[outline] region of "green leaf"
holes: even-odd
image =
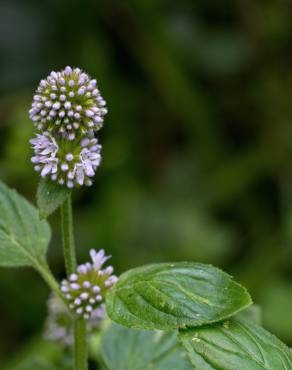
[[[178,341],[176,332],[170,332],[148,331],[134,329],[130,329],[114,324],[112,324],[102,336],[101,343],[101,355],[104,362],[109,370],[192,370],[193,368],[185,352]]]
[[[107,295],[107,312],[111,319],[117,323],[133,328],[171,330],[173,329],[197,326],[214,322],[227,318],[251,304],[251,299],[245,288],[238,284],[227,274],[218,269],[211,266],[197,263],[181,262],[172,264],[168,263],[146,265],[129,271],[123,274],[113,289]]]
[[[39,210],[40,218],[42,219],[46,218],[54,212],[58,207],[62,205],[70,193],[70,189],[64,186],[61,186],[56,183],[48,179],[41,179],[38,186],[37,195],[37,203]]]
[[[0,183],[0,266],[10,267],[19,266],[32,266],[37,267],[45,261],[46,253],[51,234],[49,224],[45,221],[40,221],[38,215],[38,211],[26,200],[15,191],[10,189],[2,183]]]
[[[190,329],[181,332],[180,338],[184,346],[195,369],[206,370],[283,370],[292,370],[292,354],[287,346],[274,336],[261,327],[243,320],[232,319],[223,323],[218,323],[213,326]]]

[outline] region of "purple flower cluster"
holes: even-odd
[[[113,267],[109,266],[104,269],[102,269],[103,264],[111,257],[105,256],[104,250],[96,252],[93,248],[90,252],[92,263],[86,263],[79,266],[76,273],[71,274],[68,280],[63,280],[61,286],[61,290],[69,304],[69,308],[76,314],[83,317],[86,320],[91,320],[95,318],[97,312],[96,309],[101,308],[106,292],[116,283],[118,279],[113,273]]]
[[[50,177],[51,181],[56,181],[61,185],[65,185],[70,188],[85,185],[90,186],[94,175],[101,161],[101,147],[93,134],[103,126],[104,117],[107,112],[106,103],[101,96],[96,84],[96,80],[92,79],[78,68],[72,68],[68,66],[61,72],[53,72],[45,79],[41,81],[34,96],[29,115],[38,131],[34,138],[30,140],[34,153],[32,160],[35,170],[39,172],[42,177]]]
[[[33,98],[33,102],[30,110],[29,115],[38,130],[51,131],[56,131],[70,140],[74,140],[77,135],[96,131],[102,127],[104,117],[107,112],[105,100],[102,97],[96,84],[96,80],[92,79],[78,68],[71,69],[68,65],[63,71],[59,72],[54,71],[45,79],[40,81],[40,83]]]
[[[42,177],[50,176],[51,180],[56,181],[61,185],[66,184],[68,188],[72,188],[77,184],[81,186],[84,185],[90,186],[92,182],[91,178],[94,176],[95,172],[101,161],[101,147],[98,143],[97,139],[93,137],[83,137],[80,139],[73,142],[67,141],[63,138],[55,138],[48,132],[37,134],[36,137],[30,140],[35,154],[30,160],[35,164],[34,169],[41,174]]]

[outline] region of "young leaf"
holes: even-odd
[[[274,336],[261,327],[243,320],[233,319],[224,323],[218,323],[212,326],[190,329],[181,332],[180,338],[184,346],[195,369],[206,370],[259,370],[263,369],[268,370],[288,370],[292,369],[292,353],[289,348]]]
[[[227,274],[218,269],[211,266],[197,263],[180,262],[171,264],[167,263],[147,265],[129,271],[123,274],[116,285],[109,293],[107,297],[107,313],[113,321],[128,327],[136,328],[170,330],[212,323],[229,317],[251,304],[251,299],[245,288],[238,284]]]
[[[0,266],[12,267],[17,266],[33,266],[37,267],[45,261],[46,253],[51,234],[49,224],[45,221],[40,221],[38,215],[38,211],[26,200],[15,191],[10,189],[2,183],[0,183]]]
[[[37,195],[37,203],[39,210],[39,214],[41,219],[45,219],[54,212],[57,208],[63,204],[67,197],[70,193],[70,189],[64,186],[61,186],[55,182],[48,179],[41,179],[38,186]]]
[[[104,362],[109,370],[192,370],[193,368],[185,352],[178,341],[176,332],[170,332],[148,331],[134,329],[130,329],[114,324],[112,324],[102,336],[101,343],[101,355]]]

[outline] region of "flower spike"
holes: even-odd
[[[67,66],[64,70],[57,72],[53,71],[47,78],[41,81],[34,96],[29,115],[38,131],[35,136],[30,142],[34,151],[34,155],[31,160],[35,165],[34,169],[43,177],[49,177],[52,181],[56,181],[60,184],[72,188],[76,186],[90,185],[101,160],[101,147],[94,136],[95,132],[102,127],[104,118],[107,112],[106,103],[100,94],[95,80],[91,78],[80,69]]]

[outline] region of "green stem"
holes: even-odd
[[[75,335],[74,350],[75,355],[74,362],[74,369],[77,370],[87,370],[88,368],[88,360],[87,362],[88,357],[87,336],[87,330],[86,321],[80,318],[76,318],[74,322],[74,331]]]
[[[76,260],[75,247],[74,243],[73,222],[71,196],[70,194],[61,207],[62,232],[63,236],[63,247],[66,270],[68,276],[71,274],[76,272],[77,265]],[[88,370],[88,361],[87,338],[87,329],[85,320],[84,320],[75,316],[73,317],[74,337],[74,370]]]
[[[72,208],[71,199],[71,195],[69,195],[61,207],[61,220],[62,224],[63,244],[63,248],[66,270],[68,276],[76,271],[76,264],[75,247],[74,242],[73,225]]]
[[[37,265],[36,268],[37,270],[44,280],[56,295],[66,304],[67,304],[64,297],[59,288],[59,284],[58,283],[51,272],[46,262],[45,262],[41,265]]]

